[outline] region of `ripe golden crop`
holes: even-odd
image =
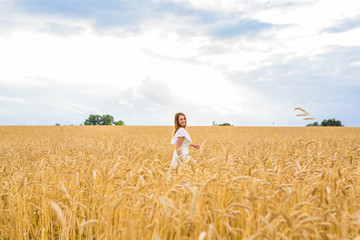
[[[173,127],[90,126],[66,127],[0,127],[0,239],[225,239],[354,239],[360,236],[360,128],[312,127],[188,127],[192,140],[202,146],[199,150],[190,149],[193,159],[171,173],[168,173],[174,148],[170,143]]]

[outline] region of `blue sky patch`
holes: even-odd
[[[219,38],[231,38],[247,34],[256,34],[256,33],[268,28],[272,27],[273,25],[268,23],[260,22],[252,20],[240,20],[237,24],[231,25],[227,25],[215,28],[210,31],[210,34]]]

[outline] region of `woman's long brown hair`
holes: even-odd
[[[179,118],[181,115],[185,117],[186,120],[186,117],[184,113],[180,112],[179,112],[175,114],[175,118],[174,123],[175,123],[175,127],[174,136],[175,134],[181,126],[180,126],[179,122]],[[186,128],[186,124],[185,122],[185,127],[183,128]]]

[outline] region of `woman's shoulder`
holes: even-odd
[[[175,134],[177,136],[184,136],[184,134],[188,134],[187,133],[186,129],[181,127],[182,128],[179,128]]]
[[[176,141],[178,137],[184,137],[191,142],[191,140],[190,136],[186,130],[185,128],[179,128],[175,134],[175,136],[173,138],[174,142]]]

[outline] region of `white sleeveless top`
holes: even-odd
[[[180,137],[185,137],[182,143],[181,148],[185,148],[188,149],[191,142],[191,140],[190,136],[187,131],[183,128],[179,128],[177,132],[175,134],[171,141],[171,144],[176,146],[176,144],[179,136]]]

